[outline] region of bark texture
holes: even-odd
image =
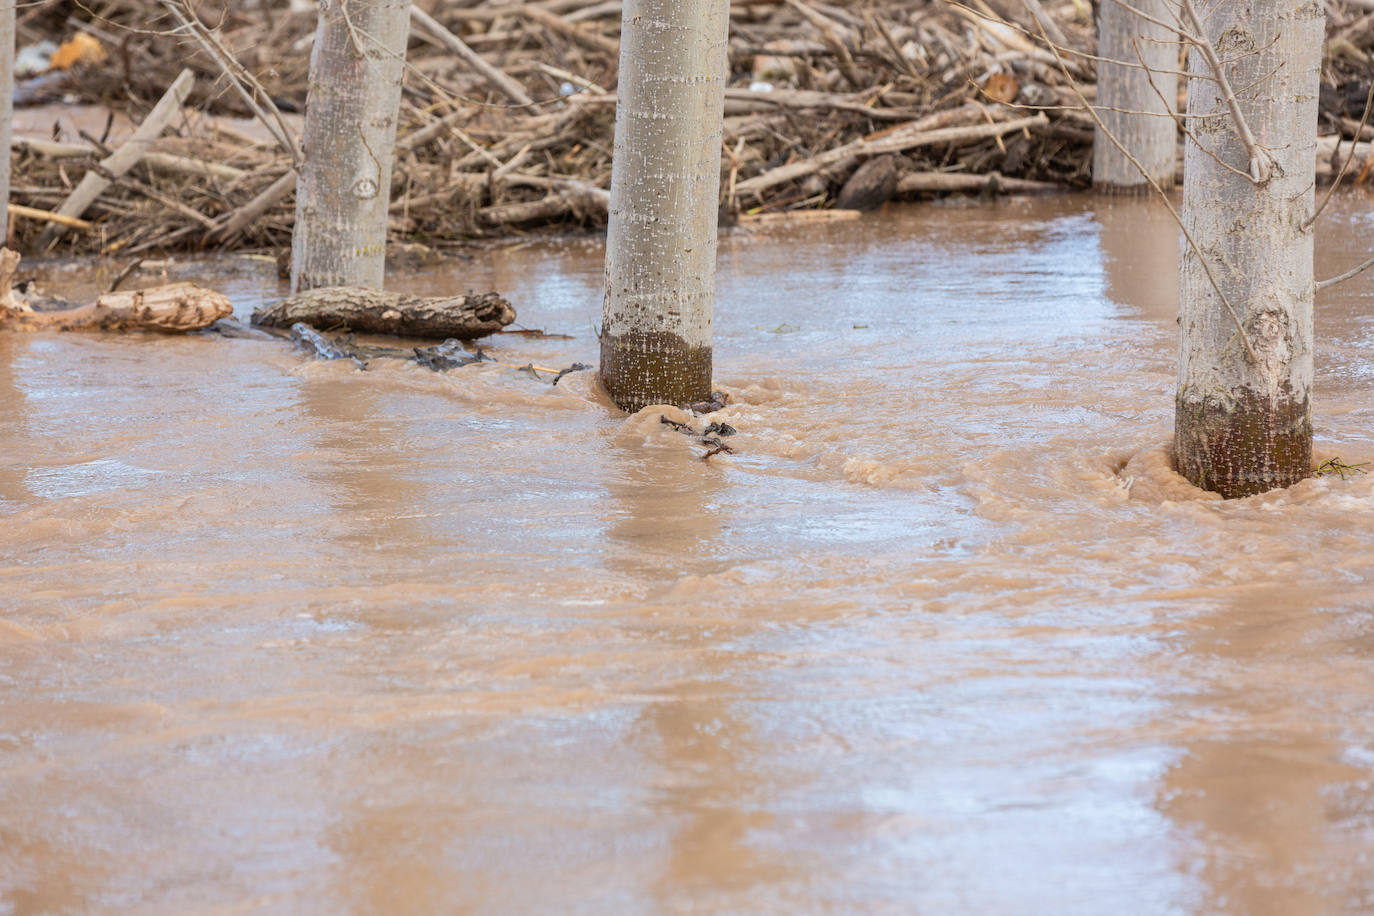
[[[1313,247],[1311,231],[1303,228],[1312,214],[1317,117],[1318,74],[1324,29],[1324,9],[1314,0],[1225,0],[1204,13],[1209,39],[1225,66],[1244,117],[1259,143],[1274,159],[1272,177],[1258,185],[1245,176],[1251,160],[1229,117],[1206,117],[1228,109],[1215,81],[1191,80],[1188,105],[1189,129],[1215,156],[1187,142],[1183,212],[1185,226],[1210,264],[1225,301],[1217,293],[1196,254],[1185,242],[1181,260],[1180,302],[1181,346],[1174,449],[1177,470],[1196,485],[1234,498],[1293,484],[1311,474],[1311,399],[1313,364]],[[1189,68],[1202,73],[1206,65],[1195,49]]]
[[[0,150],[6,151],[0,160],[0,244],[7,244],[9,223],[7,206],[10,198],[10,157],[8,153],[11,144],[14,83],[14,61],[16,41],[16,0],[0,0]]]
[[[1178,129],[1171,116],[1177,94],[1178,34],[1146,20],[1114,0],[1103,0],[1099,12],[1099,50],[1097,106],[1104,125],[1162,188],[1172,187],[1175,179]],[[1150,192],[1149,182],[1098,126],[1094,137],[1092,171],[1094,187],[1104,193],[1130,194]],[[1177,0],[1134,0],[1130,5],[1153,18],[1172,23],[1177,11]],[[1139,66],[1142,59],[1152,73]]]
[[[346,328],[355,331],[408,337],[473,339],[494,333],[515,320],[515,311],[508,301],[495,293],[449,297],[424,298],[358,287],[317,289],[298,294],[254,313],[252,320],[255,325],[288,328],[300,322],[322,329]]]
[[[403,66],[410,16],[408,0],[321,0],[315,42],[311,57],[307,111],[292,249],[292,291],[335,286],[381,287],[383,281],[388,210]]]
[[[601,349],[601,381],[618,406],[630,412],[655,403],[685,404],[709,398],[711,387],[711,348],[724,86],[727,69],[728,0],[625,0],[622,16],[621,62],[609,220]]]

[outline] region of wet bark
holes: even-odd
[[[0,158],[0,244],[7,244],[9,223],[7,206],[10,198],[10,157],[9,152],[11,143],[14,83],[14,63],[16,36],[16,0],[0,0],[0,150],[5,152]]]
[[[314,48],[311,57],[307,111],[292,249],[292,291],[335,286],[382,287],[390,190],[402,76],[411,5],[405,0],[321,0]]]
[[[384,334],[404,337],[473,339],[494,333],[515,320],[515,310],[508,301],[496,293],[426,298],[355,287],[318,289],[301,293],[254,313],[251,321],[259,326],[288,328],[299,322],[323,329],[346,328],[355,332]]]
[[[1175,180],[1178,127],[1171,117],[1177,92],[1178,36],[1173,31],[1147,21],[1114,0],[1103,0],[1099,12],[1099,50],[1097,103],[1102,125],[1095,128],[1092,168],[1094,189],[1111,194],[1135,194],[1151,191],[1147,178],[1104,133],[1104,126],[1139,163],[1147,175],[1164,188],[1172,187]],[[1152,17],[1168,22],[1176,15],[1176,0],[1135,0],[1130,5]],[[1140,66],[1142,59],[1149,72]]]
[[[1271,178],[1259,184],[1249,179],[1250,157],[1229,117],[1207,117],[1228,110],[1215,81],[1191,80],[1188,107],[1190,130],[1214,155],[1187,141],[1183,214],[1186,228],[1211,265],[1215,288],[1193,249],[1185,243],[1181,260],[1180,302],[1181,346],[1174,449],[1176,469],[1196,485],[1229,497],[1246,496],[1297,482],[1311,474],[1311,392],[1313,365],[1313,306],[1312,235],[1306,224],[1312,214],[1317,116],[1318,73],[1324,26],[1323,8],[1312,0],[1239,0],[1218,5],[1206,17],[1207,34],[1238,92],[1239,106],[1258,143],[1275,158]],[[1207,65],[1194,49],[1189,69],[1202,73]]]
[[[728,0],[625,0],[622,16],[621,64],[609,222],[600,371],[602,383],[620,408],[631,411],[656,403],[684,404],[709,398],[711,385],[711,343],[728,13]]]

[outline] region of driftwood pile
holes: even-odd
[[[867,208],[890,198],[999,189],[1025,191],[1088,185],[1092,124],[1070,82],[1093,98],[1095,34],[1089,0],[871,0],[860,5],[802,0],[732,0],[721,209],[725,219],[758,220],[787,211]],[[19,207],[12,241],[28,252],[74,251],[134,255],[151,250],[280,247],[288,242],[293,215],[292,147],[298,140],[315,11],[309,0],[106,0],[88,5],[43,0],[20,7],[19,45],[84,31],[100,40],[106,59],[65,71],[43,85],[63,98],[122,109],[157,139],[121,142],[96,135],[16,139],[12,199]],[[435,245],[544,227],[602,223],[609,197],[620,0],[420,0],[413,16],[392,208],[393,237]],[[1374,140],[1374,129],[1359,127],[1374,61],[1374,1],[1328,0],[1330,41],[1323,94],[1323,128],[1328,134]],[[1365,144],[1350,177],[1367,181],[1373,157]],[[234,128],[212,114],[260,118],[261,129]],[[1066,49],[1058,58],[1045,43],[1046,37]],[[20,97],[43,102],[42,86]]]

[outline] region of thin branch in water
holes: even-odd
[[[1256,184],[1262,185],[1270,179],[1273,171],[1273,159],[1267,151],[1260,147],[1241,110],[1236,96],[1225,73],[1224,67],[1211,44],[1204,38],[1195,45],[1217,77],[1218,86],[1232,115],[1240,140],[1250,157],[1250,178]],[[1193,27],[1205,36],[1205,27],[1195,8],[1193,0],[1181,0],[1183,8]]]

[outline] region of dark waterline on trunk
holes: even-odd
[[[711,392],[712,348],[688,345],[680,336],[666,332],[631,332],[617,335],[603,333],[600,344],[600,378],[606,390],[621,409],[634,412],[652,404],[686,405],[709,400]]]
[[[1086,197],[888,210],[855,223],[722,237],[714,340],[715,386],[729,393],[732,455],[714,455],[649,412],[625,418],[586,371],[550,383],[504,366],[596,363],[604,255],[595,239],[489,250],[468,263],[393,277],[392,288],[427,295],[496,288],[514,302],[522,323],[573,339],[497,336],[482,343],[496,360],[439,374],[404,360],[316,362],[281,341],[128,335],[0,334],[0,912],[665,912],[1338,913],[1374,910],[1374,481],[1325,477],[1230,502],[1192,487],[1169,468],[1177,353],[1176,227],[1149,203]],[[1367,278],[1318,296],[1315,458],[1374,459],[1374,298]],[[270,262],[231,258],[203,266],[167,264],[143,280],[210,278],[246,314],[282,292]],[[1330,276],[1363,259],[1374,221],[1367,196],[1340,196],[1319,226],[1317,276]],[[84,269],[53,269],[48,290],[77,300],[109,280]]]

